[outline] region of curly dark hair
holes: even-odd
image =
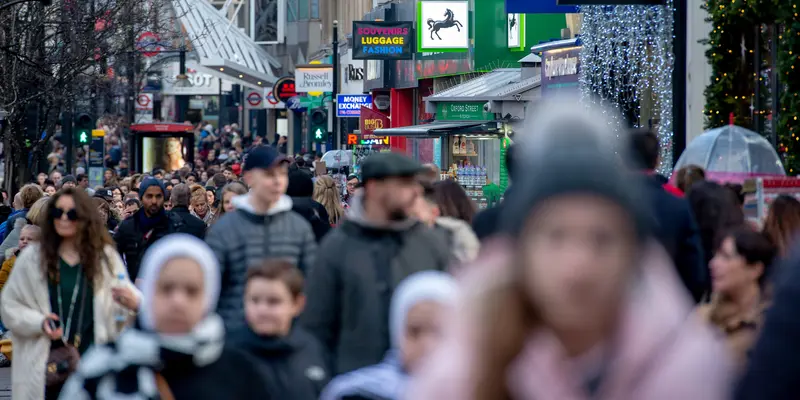
[[[105,246],[113,243],[106,227],[106,222],[101,220],[94,204],[84,190],[76,188],[67,188],[58,192],[50,198],[46,207],[46,219],[42,225],[41,250],[42,261],[41,266],[50,282],[60,282],[59,265],[60,257],[58,252],[63,238],[56,232],[53,215],[57,203],[60,198],[66,196],[72,197],[78,217],[77,224],[76,247],[79,252],[83,272],[89,282],[94,285],[101,275],[101,261],[105,259]]]

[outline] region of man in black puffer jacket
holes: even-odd
[[[297,170],[289,171],[288,182],[288,186],[286,194],[292,198],[292,210],[305,218],[311,226],[315,236],[316,241],[319,242],[331,228],[329,221],[329,215],[323,205],[313,200],[314,183],[310,175],[303,171]]]

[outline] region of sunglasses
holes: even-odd
[[[78,221],[78,215],[76,209],[65,210],[58,208],[54,208],[51,213],[51,217],[55,220],[61,219],[63,215],[67,214],[66,215],[69,221]]]

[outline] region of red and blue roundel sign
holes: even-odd
[[[262,98],[261,96],[258,92],[254,91],[253,91],[248,94],[248,95],[246,99],[248,103],[249,104],[254,107],[260,106],[262,102]]]

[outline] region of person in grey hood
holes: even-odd
[[[284,259],[291,262],[307,275],[314,262],[316,251],[316,241],[310,225],[303,217],[292,211],[292,199],[285,194],[288,183],[288,160],[273,147],[261,146],[250,151],[244,162],[244,178],[251,190],[248,194],[236,197],[232,200],[235,210],[226,214],[212,226],[206,237],[206,241],[218,258],[222,276],[221,292],[217,310],[229,330],[245,324],[243,301],[247,270],[252,266],[259,264],[268,258]]]
[[[402,155],[394,153],[379,153],[367,157],[362,166],[363,192],[354,198],[348,216],[340,227],[330,232],[321,242],[317,263],[308,275],[307,298],[306,308],[300,319],[301,324],[321,341],[331,360],[334,374],[341,374],[380,362],[390,345],[388,326],[389,303],[396,286],[409,275],[425,270],[445,270],[450,260],[449,251],[444,237],[408,215],[423,190],[416,176],[425,169],[420,164]]]

